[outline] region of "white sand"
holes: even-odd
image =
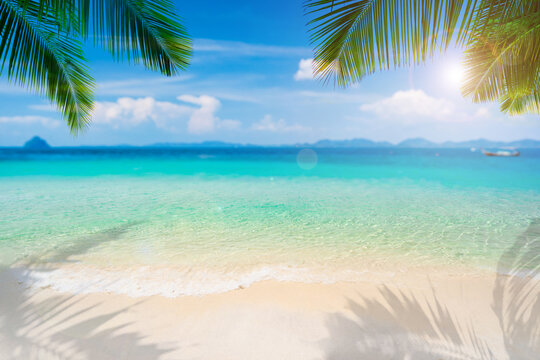
[[[165,298],[158,296],[136,298],[106,293],[72,295],[59,293],[50,289],[28,289],[7,270],[0,275],[0,359],[96,359],[100,360],[141,359],[332,359],[537,359],[540,352],[539,288],[537,280],[520,280],[487,273],[471,277],[418,273],[401,275],[385,285],[376,281],[332,284],[308,284],[270,281],[257,283],[249,288],[200,297]]]

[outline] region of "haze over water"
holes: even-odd
[[[321,149],[280,148],[166,149],[147,148],[55,149],[42,152],[4,148],[0,153],[0,264],[18,269],[32,267],[21,276],[35,284],[73,292],[113,291],[134,296],[157,294],[172,296],[221,292],[269,279],[315,282],[347,281],[374,276],[389,276],[415,268],[452,267],[456,272],[495,269],[497,260],[534,218],[540,217],[540,149],[525,149],[518,158],[489,158],[467,149]]]

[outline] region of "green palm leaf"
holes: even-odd
[[[8,79],[47,96],[64,114],[71,132],[76,133],[88,123],[91,114],[93,98],[93,80],[88,74],[80,43],[68,37],[59,30],[54,20],[55,15],[50,13],[45,14],[38,1],[24,1],[24,6],[20,6],[22,2],[13,0],[0,0],[0,59],[1,63],[0,74],[7,72]]]
[[[517,95],[503,94],[500,98],[501,106],[501,110],[507,112],[511,115],[516,115],[526,113],[540,113],[540,88],[537,87],[528,94],[522,95]]]
[[[126,60],[133,63],[141,63],[149,69],[157,70],[169,77],[188,67],[191,55],[191,41],[174,10],[174,5],[168,0],[0,0],[0,74],[6,72],[10,81],[26,86],[48,97],[62,112],[72,133],[76,134],[90,122],[93,103],[94,84],[85,65],[80,39],[93,39],[95,44],[109,50],[117,60]]]
[[[332,79],[342,86],[346,86],[379,69],[420,63],[433,55],[437,49],[444,51],[452,44],[465,47],[466,81],[462,89],[463,95],[471,97],[475,102],[499,101],[502,110],[511,114],[527,112],[539,112],[540,30],[540,1],[536,0],[314,0],[308,0],[306,5],[307,13],[314,17],[309,23],[312,41],[315,47],[314,71],[318,77],[327,81]]]
[[[472,39],[465,53],[466,78],[462,88],[463,95],[471,97],[475,102],[499,101],[501,105],[501,110],[513,114],[528,112],[538,112],[539,103],[534,103],[538,97],[538,89],[540,66],[540,2],[524,1],[507,2],[502,0],[495,2],[485,2],[481,8],[475,28],[472,33]]]
[[[421,0],[308,0],[306,5],[307,13],[315,17],[309,22],[311,33],[311,39],[315,46],[314,70],[319,77],[326,80],[333,79],[341,86],[346,86],[379,69],[387,69],[391,66],[399,66],[419,63],[435,53],[436,48],[446,49],[453,39],[459,42],[464,41],[473,15],[476,2],[457,0],[453,1]]]
[[[124,60],[136,63],[142,62],[148,68],[159,71],[168,76],[176,74],[178,70],[184,70],[189,63],[191,55],[191,41],[179,19],[173,12],[174,6],[169,0],[79,0],[79,4],[83,27],[83,36],[92,36],[96,45],[102,46],[113,54],[117,60]]]

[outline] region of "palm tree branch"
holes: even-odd
[[[168,76],[173,75],[187,67],[191,56],[191,41],[179,18],[174,13],[174,5],[168,0],[78,0],[82,15],[83,31],[83,36],[93,36],[95,44],[103,47],[112,53],[117,60],[122,60],[125,56],[127,61],[137,63],[142,62],[146,67],[159,71]]]
[[[0,34],[3,39],[0,43],[1,75],[7,62],[7,75],[9,80],[33,89],[39,93],[44,94],[62,111],[71,131],[75,134],[88,123],[92,109],[93,89],[93,80],[87,73],[80,43],[73,41],[59,31],[52,15],[36,20],[40,5],[35,1],[24,0],[24,7],[20,6],[23,1],[11,0],[0,0]]]
[[[511,115],[517,115],[525,113],[523,112],[534,113],[540,113],[540,88],[538,84],[540,83],[540,71],[536,76],[535,86],[533,87],[529,93],[516,95],[517,94],[511,94],[505,93],[500,96],[501,110],[507,112]]]
[[[361,79],[365,75],[378,69],[388,68],[392,62],[396,66],[415,64],[425,61],[428,56],[432,56],[437,48],[446,49],[455,37],[456,43],[466,42],[477,6],[477,0],[465,2],[462,0],[341,0],[308,0],[306,4],[307,13],[315,17],[309,22],[312,42],[315,46],[314,70],[318,77],[327,80],[332,77],[342,86]]]
[[[79,21],[80,17],[77,6],[77,0],[39,0],[39,4],[36,8],[35,4],[36,0],[18,0],[19,7],[22,9],[22,13],[25,14],[30,8],[31,14],[38,22],[54,23],[60,31],[70,35],[78,35],[80,22]]]
[[[524,25],[525,31],[521,28],[513,29],[511,34],[504,34],[501,39],[497,37],[497,32],[490,37],[483,32],[483,36],[477,36],[469,49],[465,52],[465,63],[468,69],[465,82],[462,88],[462,93],[466,96],[472,96],[474,101],[496,100],[503,95],[512,97],[510,93],[521,93],[529,91],[538,81],[536,74],[539,69],[538,61],[540,60],[540,23],[534,23],[537,14],[533,13],[530,17],[532,21]],[[521,76],[520,81],[511,81],[514,76]],[[504,25],[498,25],[499,32],[504,31]],[[524,21],[522,16],[519,21]]]

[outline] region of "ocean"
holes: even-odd
[[[489,157],[468,149],[409,149],[405,148],[355,149],[250,148],[58,148],[42,151],[0,148],[0,267],[17,271],[22,280],[37,286],[49,286],[61,291],[81,293],[108,291],[138,296],[159,294],[165,296],[201,295],[231,290],[265,280],[324,282],[368,280],[411,271],[440,271],[472,274],[476,271],[494,271],[501,256],[540,214],[540,149],[523,149],[520,158]]]

